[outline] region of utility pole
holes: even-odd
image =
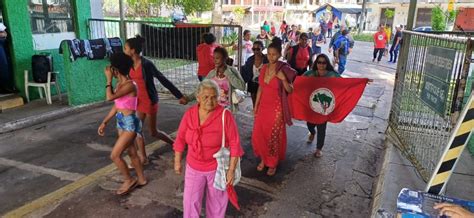
[[[221,24],[222,22],[222,0],[216,0],[215,2],[214,9],[212,13],[212,23],[215,24]]]
[[[120,33],[120,37],[122,40],[126,40],[125,24],[124,19],[124,0],[119,0],[120,19],[119,25]]]
[[[365,26],[366,17],[365,19],[366,13],[366,6],[367,0],[363,0],[362,6],[362,10],[360,19],[359,23],[358,34],[361,34],[362,30]]]
[[[415,16],[417,0],[410,0],[410,2],[408,16],[406,30],[412,30],[414,26]]]

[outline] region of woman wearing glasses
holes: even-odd
[[[337,72],[335,72],[334,68],[331,64],[328,56],[324,54],[319,54],[316,59],[311,69],[303,74],[303,76],[324,77],[341,77]],[[318,158],[322,156],[322,152],[321,151],[324,145],[325,138],[326,134],[326,130],[327,122],[320,124],[315,124],[307,122],[307,126],[309,133],[307,143],[313,143],[316,131],[315,130],[315,126],[317,129],[317,148],[314,154],[314,156]]]
[[[253,106],[255,106],[256,98],[259,85],[258,83],[259,79],[260,71],[264,64],[268,63],[267,57],[262,52],[264,47],[262,41],[254,41],[252,49],[254,55],[250,56],[242,68],[242,76],[244,80],[247,84],[247,90],[251,95]]]

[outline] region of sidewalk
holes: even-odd
[[[0,113],[0,134],[13,131],[38,124],[44,122],[51,120],[56,119],[67,116],[71,114],[81,112],[108,104],[105,102],[101,102],[85,105],[73,107],[68,105],[67,99],[67,95],[62,95],[62,101],[59,101],[58,96],[52,96],[52,104],[48,105],[44,99],[38,99],[25,104],[22,106],[5,110]]]

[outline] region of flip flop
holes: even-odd
[[[260,172],[264,170],[265,166],[264,164],[260,163],[259,164],[257,167],[257,171],[259,171]]]
[[[276,173],[276,168],[269,168],[267,172],[267,175],[270,176],[274,176]]]
[[[117,195],[122,196],[127,194],[137,186],[138,182],[138,181],[136,178],[133,183],[128,187],[128,189],[120,193],[116,192]],[[121,190],[116,190],[119,191]]]
[[[137,182],[137,184],[136,188],[140,188],[148,184],[148,181],[146,181],[142,184],[141,184]]]

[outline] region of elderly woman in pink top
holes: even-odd
[[[243,150],[240,145],[240,140],[237,125],[231,113],[218,104],[218,97],[219,89],[217,85],[214,81],[206,79],[198,85],[198,91],[197,96],[198,104],[190,108],[184,115],[180,124],[174,145],[175,157],[174,167],[177,174],[181,174],[182,170],[182,156],[187,144],[188,150],[186,160],[185,180],[183,205],[184,217],[199,217],[201,209],[203,195],[206,191],[206,217],[224,217],[228,202],[227,192],[216,189],[213,185],[217,167],[217,160],[212,156],[220,150],[222,141],[222,128],[224,128],[225,136],[225,144],[230,148],[230,166],[227,172],[227,184],[233,184],[238,158],[243,155]],[[225,126],[222,125],[223,112]]]

